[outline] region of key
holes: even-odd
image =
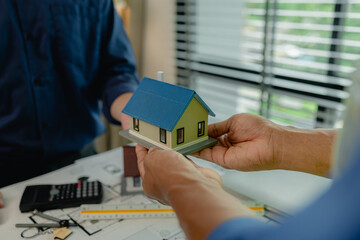
[[[65,227],[61,228],[54,229],[53,233],[54,235],[54,239],[58,239],[63,240],[67,238],[72,232],[71,230],[70,230]]]

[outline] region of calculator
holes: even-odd
[[[96,204],[102,201],[103,194],[103,190],[101,182],[97,181],[78,181],[80,182],[66,184],[54,185],[31,185],[26,187],[22,196],[21,202],[19,207],[21,212],[26,212],[31,211],[36,209],[42,211],[53,209],[57,209],[73,207],[78,207],[82,204]]]

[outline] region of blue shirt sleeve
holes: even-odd
[[[241,218],[230,220],[222,224],[210,234],[208,239],[220,239],[265,240],[269,239],[284,240],[290,239],[295,240],[336,240],[340,239],[345,240],[356,239],[360,239],[360,209],[358,206],[360,199],[360,139],[357,140],[357,148],[352,155],[349,167],[339,179],[335,180],[331,188],[308,208],[288,220],[282,225],[278,227],[263,224],[252,219],[246,218]]]
[[[102,95],[103,107],[103,112],[108,121],[115,124],[120,124],[110,115],[110,107],[114,100],[123,93],[134,92],[139,83],[139,79],[136,70],[136,61],[129,41],[126,33],[124,29],[122,20],[114,8],[112,1],[104,1],[103,28],[103,42],[100,60],[100,77],[104,84],[104,90]]]
[[[261,229],[268,228],[269,226],[265,224],[265,223],[257,219],[253,218],[246,218],[242,217],[244,218],[237,218],[231,219],[223,223],[214,230],[208,238],[208,240],[229,240],[248,239],[252,239],[250,235],[255,232],[257,232]]]

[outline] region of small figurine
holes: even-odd
[[[177,151],[182,154],[186,155],[214,145],[218,142],[216,139],[208,137],[208,115],[215,116],[211,109],[205,103],[195,91],[187,88],[148,78],[144,78],[125,107],[122,112],[130,116],[130,129],[121,131],[121,135],[147,148],[155,146],[164,149],[171,149]],[[161,73],[159,79],[164,79]]]

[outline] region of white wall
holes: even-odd
[[[148,77],[156,79],[156,75],[157,71],[165,71],[165,81],[172,83],[175,82],[175,45],[174,41],[175,37],[175,5],[174,1],[164,0],[144,0],[144,30],[142,35],[143,41],[142,49],[141,70],[140,68],[141,77]]]

